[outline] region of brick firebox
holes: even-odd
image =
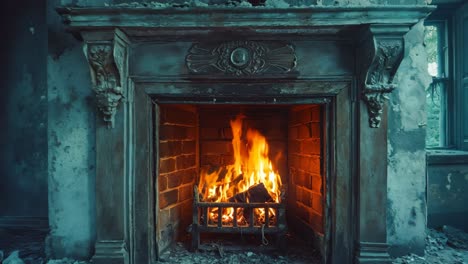
[[[242,113],[245,127],[260,131],[268,140],[270,157],[282,178],[282,182],[287,185],[287,214],[290,230],[294,230],[306,240],[313,242],[323,240],[326,202],[325,191],[325,156],[326,144],[322,140],[324,116],[320,105],[285,105],[281,106],[223,105],[219,106],[207,105],[163,105],[159,105],[159,123],[157,127],[159,132],[159,170],[157,175],[158,187],[159,207],[156,230],[160,249],[162,250],[176,240],[187,235],[186,231],[191,222],[194,184],[198,182],[200,168],[211,169],[233,164],[232,134],[229,121]]]

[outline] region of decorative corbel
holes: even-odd
[[[373,128],[379,128],[385,101],[388,97],[387,95],[395,89],[396,85],[393,81],[396,72],[402,60],[404,53],[404,43],[403,34],[407,31],[401,31],[397,34],[391,35],[380,29],[376,35],[371,28],[370,35],[361,47],[361,55],[366,54],[368,56],[363,56],[367,61],[363,63],[362,86],[361,95],[367,106],[369,117],[369,126]]]
[[[108,128],[113,128],[116,111],[119,104],[123,97],[123,91],[120,79],[120,75],[114,57],[114,48],[111,42],[107,43],[91,43],[85,44],[84,49],[85,56],[87,57],[90,68],[92,82],[92,86],[96,96],[97,106],[103,115],[103,119]]]

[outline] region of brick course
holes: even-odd
[[[324,199],[321,174],[321,125],[320,121],[321,111],[319,106],[300,106],[291,109],[289,117],[288,132],[288,153],[290,177],[290,182],[295,187],[289,188],[290,192],[289,198],[294,200],[288,202],[293,215],[298,218],[316,232],[323,233],[323,205]]]
[[[174,105],[160,105],[158,132],[159,137],[158,144],[159,155],[158,188],[158,199],[159,205],[157,229],[159,240],[163,247],[168,245],[177,239],[180,235],[185,234],[185,229],[188,225],[191,218],[192,209],[191,205],[193,202],[193,189],[197,175],[197,146],[196,142],[197,134],[197,116],[195,107]]]

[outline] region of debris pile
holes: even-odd
[[[468,234],[461,230],[447,226],[443,226],[440,230],[428,229],[428,233],[426,239],[426,247],[424,256],[420,256],[413,254],[400,257],[393,261],[394,264],[439,264],[443,263],[464,264],[468,264]]]
[[[287,236],[288,244],[288,249],[285,253],[271,252],[262,252],[253,247],[249,250],[232,252],[226,251],[220,243],[210,243],[212,250],[207,250],[196,252],[190,252],[184,244],[180,242],[170,247],[167,251],[163,253],[158,263],[171,264],[217,264],[272,263],[285,264],[289,263],[302,264],[317,264],[321,263],[321,259],[320,252],[293,236]],[[468,264],[468,234],[453,227],[445,226],[438,230],[429,229],[426,239],[426,247],[424,256],[420,256],[413,254],[404,256],[394,259],[393,264]],[[4,251],[0,250],[0,263],[5,264],[89,264],[85,261],[79,261],[70,259],[46,260],[42,258],[28,256],[24,254],[22,250],[8,251]]]
[[[83,261],[79,261],[66,258],[62,259],[49,260],[47,263],[48,264],[87,264],[88,262]]]
[[[172,246],[166,251],[162,255],[158,263],[165,264],[190,264],[194,263],[201,264],[249,264],[268,263],[287,264],[291,263],[300,264],[321,264],[321,259],[320,252],[313,249],[312,245],[307,245],[301,240],[292,236],[287,236],[288,244],[288,251],[281,253],[274,251],[260,251],[260,246],[257,248],[253,247],[249,250],[241,251],[226,251],[221,243],[210,243],[211,250],[201,250],[198,252],[192,252],[187,249],[187,246],[180,242]]]

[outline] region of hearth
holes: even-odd
[[[96,130],[96,228],[95,263],[153,263],[168,246],[191,227],[194,248],[198,248],[206,232],[251,232],[259,234],[273,232],[280,237],[289,229],[313,242],[321,250],[324,263],[389,263],[387,239],[387,122],[385,97],[398,87],[392,80],[405,53],[403,35],[433,8],[425,6],[314,7],[283,9],[261,8],[154,8],[141,7],[73,8],[59,9],[71,29],[85,40],[84,51],[90,65],[93,88],[100,113]],[[245,155],[236,163],[236,153],[248,153],[253,147],[247,128],[255,129],[267,140],[269,152],[263,151],[264,167],[259,171],[269,175],[246,184],[252,172]],[[260,188],[266,199],[247,202],[249,188]],[[238,138],[229,122],[242,123],[242,132]],[[235,172],[227,182],[223,181],[229,166],[233,166]],[[225,184],[238,181],[236,192]],[[271,172],[275,181],[266,181]]]

